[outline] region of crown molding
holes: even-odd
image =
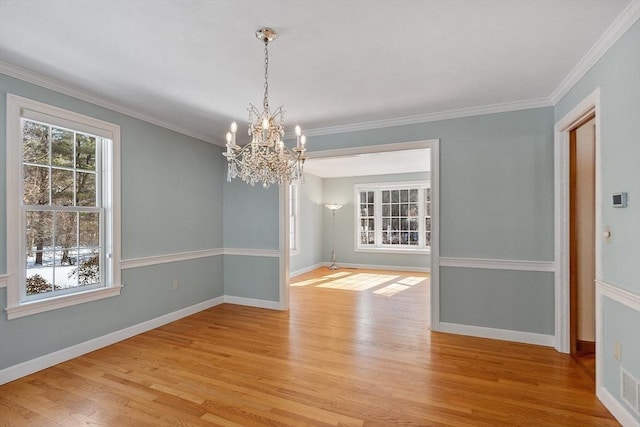
[[[615,43],[640,17],[640,0],[633,0],[607,29],[598,40],[572,70],[562,81],[549,97],[551,103],[555,106],[571,89],[596,63]]]
[[[465,108],[438,112],[407,116],[381,120],[318,128],[305,130],[306,136],[317,136],[376,129],[438,121],[483,115],[539,108],[553,106],[549,98],[539,98],[533,99]]]
[[[548,97],[479,106],[371,121],[308,129],[304,133],[309,137],[370,130],[476,116],[555,106],[587,72],[640,17],[640,0],[633,0],[629,4],[579,62]],[[150,123],[219,146],[225,146],[222,142],[210,137],[152,117],[144,113],[107,100],[87,91],[80,90],[58,80],[48,77],[0,60],[0,73],[26,81],[91,103]],[[296,136],[292,133],[287,133],[284,139],[290,139]]]
[[[34,72],[4,61],[0,61],[0,73],[70,96],[85,101],[144,121],[208,143],[216,143],[210,137],[166,122],[150,116],[144,113],[107,100],[93,93],[75,88],[61,81]]]

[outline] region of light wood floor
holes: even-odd
[[[0,386],[0,426],[195,426],[204,425],[381,426],[394,425],[447,426],[611,426],[618,425],[593,394],[591,383],[572,358],[548,348],[428,332],[427,319],[428,280],[420,274],[341,269],[335,277],[323,280],[319,275],[336,273],[324,270],[296,278],[299,286],[291,286],[291,311],[283,312],[224,304],[5,385]]]

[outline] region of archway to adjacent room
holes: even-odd
[[[342,159],[360,156],[388,154],[389,157],[402,150],[406,154],[424,155],[424,170],[429,172],[430,189],[428,194],[423,197],[429,198],[430,220],[430,252],[425,254],[425,260],[424,265],[430,267],[430,283],[428,295],[430,311],[429,316],[432,328],[437,321],[439,304],[438,291],[438,211],[439,177],[438,163],[439,157],[438,146],[439,140],[414,141],[413,142],[372,146],[314,152],[309,155],[314,159]],[[281,191],[281,255],[281,301],[289,301],[289,257],[290,247],[289,242],[290,230],[288,220],[290,206],[289,201],[290,191]],[[391,295],[399,289],[404,289],[410,286],[409,282],[414,282],[418,279],[410,276],[401,278],[407,283],[399,284],[389,283],[390,287],[383,285],[373,290],[380,293],[387,292]],[[354,206],[352,202],[350,207],[344,210],[343,215],[353,217]],[[344,276],[356,270],[341,269],[335,272]],[[322,200],[322,203],[343,203],[343,200]],[[383,274],[379,277],[371,276],[373,281],[385,279]],[[353,197],[354,192],[353,185],[348,192]],[[423,271],[427,268],[415,268],[414,271]],[[340,266],[340,254],[338,254],[338,263]],[[375,274],[375,272],[370,272],[366,274]],[[347,285],[356,287],[358,285]],[[414,276],[418,276],[417,272]]]

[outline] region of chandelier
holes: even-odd
[[[306,137],[302,133],[300,126],[295,126],[296,146],[290,150],[284,143],[284,110],[282,105],[272,113],[269,106],[268,93],[268,44],[277,37],[277,33],[268,27],[256,31],[256,36],[259,40],[264,42],[264,89],[263,108],[261,113],[252,103],[249,108],[249,121],[248,134],[252,141],[242,146],[236,145],[236,134],[239,127],[235,121],[231,123],[230,129],[226,136],[226,151],[223,155],[227,158],[228,166],[227,181],[238,177],[252,186],[261,181],[264,188],[268,188],[271,184],[283,184],[303,180],[303,164],[306,159],[305,152]]]

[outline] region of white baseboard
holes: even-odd
[[[338,262],[337,264],[339,268],[349,268],[362,269],[383,270],[400,271],[415,272],[420,272],[427,273],[431,271],[431,269],[427,267],[410,267],[402,266],[376,265],[363,264],[351,263],[342,263]],[[321,266],[328,266],[332,263],[327,262],[323,262]]]
[[[223,303],[225,298],[221,296],[213,299],[196,304],[126,328],[52,353],[0,370],[0,385],[74,358],[118,342],[142,333]]]
[[[325,265],[326,264],[321,262],[295,271],[290,272],[290,278],[292,278],[308,272],[312,271],[321,267]]]
[[[626,409],[610,392],[603,387],[599,387],[595,393],[598,398],[617,420],[623,427],[640,427],[640,421],[629,412]]]
[[[509,341],[553,347],[555,344],[555,337],[551,335],[500,329],[474,326],[444,322],[439,322],[439,332],[443,332],[478,337],[495,339]]]
[[[273,301],[257,299],[226,295],[224,297],[224,302],[227,303],[261,308],[277,310],[282,310],[281,303],[277,301]]]

